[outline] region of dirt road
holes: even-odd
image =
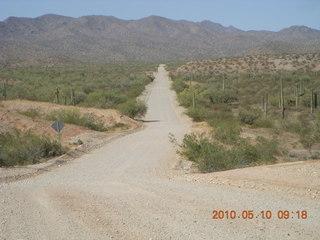
[[[228,186],[185,181],[168,177],[175,155],[175,151],[169,141],[168,134],[173,133],[179,140],[187,130],[174,103],[174,95],[169,89],[168,73],[160,66],[154,83],[147,98],[149,109],[145,119],[146,128],[142,131],[118,139],[97,150],[61,167],[40,175],[20,181],[0,185],[0,239],[14,240],[21,239],[185,239],[320,239],[320,203],[314,200],[289,196],[284,193],[239,188],[235,186]],[[213,210],[236,211],[236,219],[211,219]],[[289,219],[278,219],[278,211],[288,210],[290,214]],[[272,211],[272,219],[262,219],[261,211]],[[242,219],[246,216],[247,210],[253,210],[254,219]],[[305,215],[296,211],[307,210],[307,219],[302,219]]]

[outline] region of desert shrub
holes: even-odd
[[[231,89],[227,89],[223,90],[212,90],[208,92],[208,98],[209,98],[211,103],[213,104],[224,103],[230,103],[238,100],[236,91]]]
[[[309,124],[305,124],[305,122],[300,119],[294,118],[289,118],[282,120],[280,123],[280,127],[282,130],[298,134],[303,134],[308,131],[307,127],[308,129]]]
[[[269,116],[268,118],[262,117],[260,117],[255,120],[254,119],[253,127],[260,128],[272,128],[274,125],[272,120]]]
[[[186,88],[178,94],[178,99],[180,104],[183,106],[188,108],[188,107],[192,106],[193,96],[193,90],[189,88]]]
[[[316,143],[316,140],[313,134],[301,134],[299,135],[299,139],[300,143],[304,146],[302,147],[306,148],[310,153],[311,151],[312,146]]]
[[[198,160],[198,166],[200,171],[204,172],[208,172],[221,171],[231,169],[233,168],[233,160],[231,157],[230,151],[223,148],[218,144],[207,141],[203,141],[200,146],[201,146],[201,152],[200,156]]]
[[[311,153],[311,148],[312,150],[313,145],[320,142],[320,134],[319,125],[318,123],[314,125],[308,124],[309,125],[305,124],[304,125],[298,133],[299,135],[299,140],[302,145]]]
[[[236,122],[236,120],[233,115],[231,111],[227,111],[229,110],[225,107],[220,110],[212,112],[208,112],[207,115],[207,120],[209,124],[210,125],[216,127],[220,125],[225,123],[229,123],[231,124],[235,122]],[[217,106],[219,106],[218,104]],[[217,109],[216,107],[215,109]]]
[[[122,104],[118,105],[117,109],[119,109],[121,113],[130,117],[130,118],[141,117],[145,115],[147,111],[147,105],[143,102],[138,100],[132,99],[131,99],[126,102]]]
[[[31,118],[34,119],[40,116],[39,110],[34,108],[29,108],[31,109],[27,109],[26,111],[19,111],[19,114],[21,114]]]
[[[104,90],[98,90],[88,94],[81,105],[86,106],[92,106],[98,108],[114,108],[119,104],[124,102],[128,99],[126,97],[122,95],[119,91],[113,90],[106,91]]]
[[[227,170],[235,168],[239,168],[258,165],[260,164],[273,163],[277,161],[274,155],[279,153],[278,144],[276,140],[268,140],[264,138],[258,138],[258,144],[254,146],[244,139],[237,140],[237,144],[230,148],[226,148],[218,144],[213,142],[202,134],[186,134],[180,147],[178,153],[185,158],[198,164],[199,170],[203,172],[207,172]]]
[[[182,92],[185,88],[188,88],[188,86],[183,79],[178,78],[174,80],[172,84],[172,88],[178,93]]]
[[[230,122],[224,122],[217,126],[214,131],[214,136],[215,138],[223,143],[228,144],[236,144],[240,139],[241,127],[236,123],[231,124]]]
[[[202,135],[197,135],[194,133],[190,133],[192,134],[186,134],[183,139],[183,141],[178,152],[181,155],[185,157],[190,161],[197,162],[200,156],[201,152],[201,143],[205,141],[206,143],[207,139]]]
[[[273,139],[269,140],[263,137],[259,136],[257,139],[258,142],[256,146],[255,146],[257,150],[259,162],[262,163],[274,163],[276,162],[276,158],[274,156],[281,153],[281,149],[279,149],[279,143],[277,139]]]
[[[106,131],[107,129],[104,125],[104,121],[100,119],[97,119],[95,115],[93,114],[88,113],[82,114],[79,109],[75,108],[61,108],[63,109],[56,110],[46,116],[47,120],[53,120],[51,121],[59,120],[65,123],[72,124],[80,126],[83,126],[96,131]]]
[[[189,116],[196,122],[204,121],[206,118],[206,109],[200,106],[195,107],[197,108],[193,108],[189,107],[187,111],[187,115]]]
[[[44,136],[38,136],[30,132],[31,131],[23,132],[16,129],[12,132],[2,133],[0,135],[0,167],[9,166],[29,164],[33,164],[38,163],[41,159],[46,158],[57,156],[62,154],[66,151],[62,147],[60,143],[56,141]]]
[[[295,119],[297,118],[290,118],[292,119],[287,119],[282,121],[280,127],[285,131],[291,132],[299,135],[299,141],[303,146],[305,148],[310,152],[313,145],[320,142],[320,127],[319,123],[314,124],[306,122],[306,121],[301,118]]]
[[[240,108],[238,118],[239,116],[239,119],[242,123],[250,125],[253,125],[256,120],[261,116],[261,110],[249,107],[243,108],[244,107]]]
[[[239,144],[230,150],[230,155],[232,156],[233,162],[233,168],[238,168],[250,166],[254,165],[258,160],[258,152],[255,146],[251,145],[248,141],[242,140]]]

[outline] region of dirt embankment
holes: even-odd
[[[38,164],[26,166],[18,166],[10,168],[0,168],[0,182],[14,180],[24,178],[47,170],[52,167],[61,165],[63,163],[80,156],[100,146],[114,138],[135,130],[142,126],[140,123],[126,116],[121,115],[117,110],[111,109],[101,109],[65,106],[50,103],[26,101],[27,100],[14,100],[10,101],[4,101],[0,102],[0,133],[11,131],[15,128],[24,131],[31,131],[38,135],[46,135],[53,139],[58,138],[57,133],[53,130],[51,126],[53,122],[46,119],[49,114],[57,110],[74,108],[79,109],[82,114],[92,114],[94,118],[102,121],[107,130],[104,132],[95,131],[85,127],[72,124],[65,124],[60,136],[62,144],[71,150],[66,155]]]

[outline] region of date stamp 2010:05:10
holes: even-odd
[[[247,210],[240,211],[230,210],[215,210],[213,211],[212,212],[212,219],[216,219],[220,220],[225,219],[286,219],[300,219],[304,220],[308,218],[308,214],[307,210],[299,210],[295,211],[281,210],[276,211],[266,210],[259,211]]]

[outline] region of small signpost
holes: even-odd
[[[60,140],[60,133],[64,126],[63,122],[59,121],[61,120],[57,120],[50,126],[57,132],[58,132],[59,138],[59,142]]]

